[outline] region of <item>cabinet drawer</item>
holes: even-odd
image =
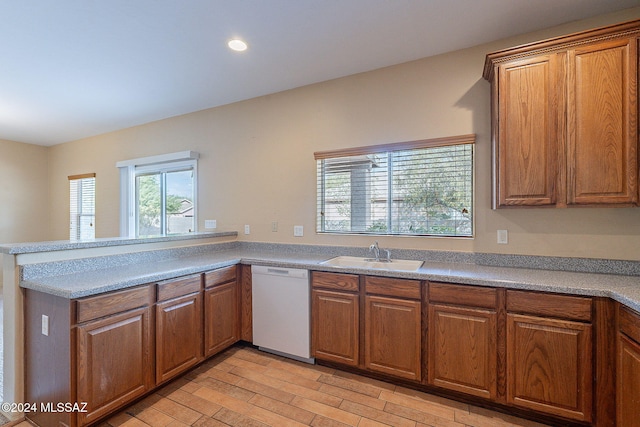
[[[365,279],[365,290],[367,294],[372,294],[405,298],[414,299],[418,300],[421,299],[420,281],[403,279],[387,278],[371,276],[367,276]]]
[[[77,312],[77,323],[80,323],[137,308],[146,306],[153,303],[153,287],[149,285],[132,288],[77,300],[76,310]]]
[[[225,283],[236,279],[236,265],[225,267],[221,268],[205,273],[204,279],[205,281],[205,288],[210,288],[210,287]]]
[[[592,317],[592,302],[591,298],[538,292],[507,290],[507,311],[573,320],[584,321],[590,322]]]
[[[634,340],[638,343],[640,343],[640,315],[634,311],[621,305],[620,304],[619,315],[619,325],[620,331],[628,336]]]
[[[177,279],[165,281],[157,284],[157,301],[163,301],[192,293],[200,291],[201,287],[202,279],[200,274]]]
[[[355,275],[338,273],[316,272],[312,272],[312,286],[314,287],[338,290],[354,292],[358,292],[359,288],[359,276]]]
[[[487,288],[474,286],[439,283],[434,283],[430,282],[428,290],[429,300],[432,303],[436,303],[483,308],[496,309],[497,305],[497,289],[493,288]]]

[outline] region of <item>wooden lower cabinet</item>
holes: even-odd
[[[365,300],[365,369],[417,381],[421,381],[421,301],[416,301],[385,297],[366,295]]]
[[[208,357],[217,353],[240,340],[240,326],[238,308],[239,299],[237,283],[234,281],[205,290],[204,296],[205,300],[205,333],[204,337],[205,347],[205,355]]]
[[[363,276],[364,288],[364,358],[364,367],[368,370],[418,382],[422,381],[422,281],[415,280],[370,276]]]
[[[620,332],[618,340],[617,381],[617,419],[618,425],[628,427],[640,427],[640,343],[631,340],[625,335]]]
[[[203,359],[201,334],[202,324],[202,297],[200,292],[157,303],[156,308],[156,383],[162,383],[172,378],[198,363]]]
[[[153,387],[151,324],[151,308],[145,307],[83,324],[77,327],[77,402],[87,402],[87,412],[78,412],[78,425],[84,425],[93,422],[124,404],[144,394]]]
[[[429,384],[489,399],[495,399],[497,394],[497,349],[496,345],[497,331],[497,312],[483,309],[432,304],[429,307],[429,346],[430,350],[428,360]]]
[[[429,284],[428,291],[429,306],[428,311],[428,383],[432,385],[488,399],[497,399],[498,370],[497,361],[498,322],[497,318],[498,294],[497,289],[434,282]]]
[[[204,349],[205,357],[209,357],[232,345],[240,340],[241,328],[241,303],[237,266],[233,265],[205,273],[204,278]]]
[[[422,321],[420,281],[336,273],[312,272],[312,354],[317,359],[341,364],[414,381],[421,381]]]
[[[77,299],[69,299],[31,290],[25,290],[25,401],[39,405],[53,402],[86,404],[86,412],[37,411],[25,414],[28,419],[41,426],[78,427],[93,424],[196,365],[204,359],[205,344],[208,355],[216,353],[240,340],[240,293],[236,279],[236,265],[209,272]],[[42,334],[43,316],[47,316],[49,327],[48,335]],[[208,288],[203,292],[203,277]],[[203,303],[203,294],[208,299]]]
[[[360,334],[359,321],[359,294],[313,289],[312,294],[312,353],[315,358],[344,364],[350,366],[359,366],[359,338]]]
[[[592,298],[535,292],[508,290],[506,294],[507,326],[507,403],[552,415],[579,421],[591,422],[593,402],[593,336],[592,317],[593,303]]]
[[[202,341],[202,278],[200,274],[163,282],[157,285],[157,302],[155,306],[156,319],[155,324],[156,347],[155,351],[156,361],[156,383],[160,384],[174,377],[203,360]]]
[[[358,301],[358,295],[351,294],[344,292],[334,292],[314,289],[311,293],[313,312],[313,337],[312,350],[315,358],[346,364],[350,366],[358,366],[360,350],[359,345],[360,327],[359,323],[360,313]]]
[[[360,363],[360,287],[358,275],[337,273],[319,272],[315,271],[311,273],[312,290],[311,295],[311,353],[316,359],[343,364],[352,367],[358,367]]]
[[[620,306],[618,315],[619,323],[619,331],[617,335],[617,345],[616,394],[617,400],[616,417],[617,425],[628,427],[640,427],[640,314]]]

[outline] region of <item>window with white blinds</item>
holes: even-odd
[[[321,233],[345,233],[471,237],[473,233],[473,151],[475,135],[453,137],[316,153],[317,169],[317,231]]]
[[[70,200],[70,240],[78,240],[95,239],[95,173],[88,174],[69,176]]]

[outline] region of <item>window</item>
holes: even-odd
[[[121,196],[123,208],[121,210],[121,234],[127,236],[160,236],[196,232],[196,191],[197,163],[198,153],[188,151],[121,162],[116,165],[121,169]]]
[[[473,150],[475,135],[463,136],[316,153],[317,169],[317,231],[321,233],[351,233],[397,235],[419,235],[469,237],[473,235]]]
[[[95,239],[95,173],[88,174],[69,176],[70,200],[70,230],[69,239],[74,240]]]

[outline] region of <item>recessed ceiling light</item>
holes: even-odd
[[[233,39],[228,42],[228,47],[233,50],[241,52],[246,50],[248,46],[247,46],[246,42],[243,41],[239,39]]]

